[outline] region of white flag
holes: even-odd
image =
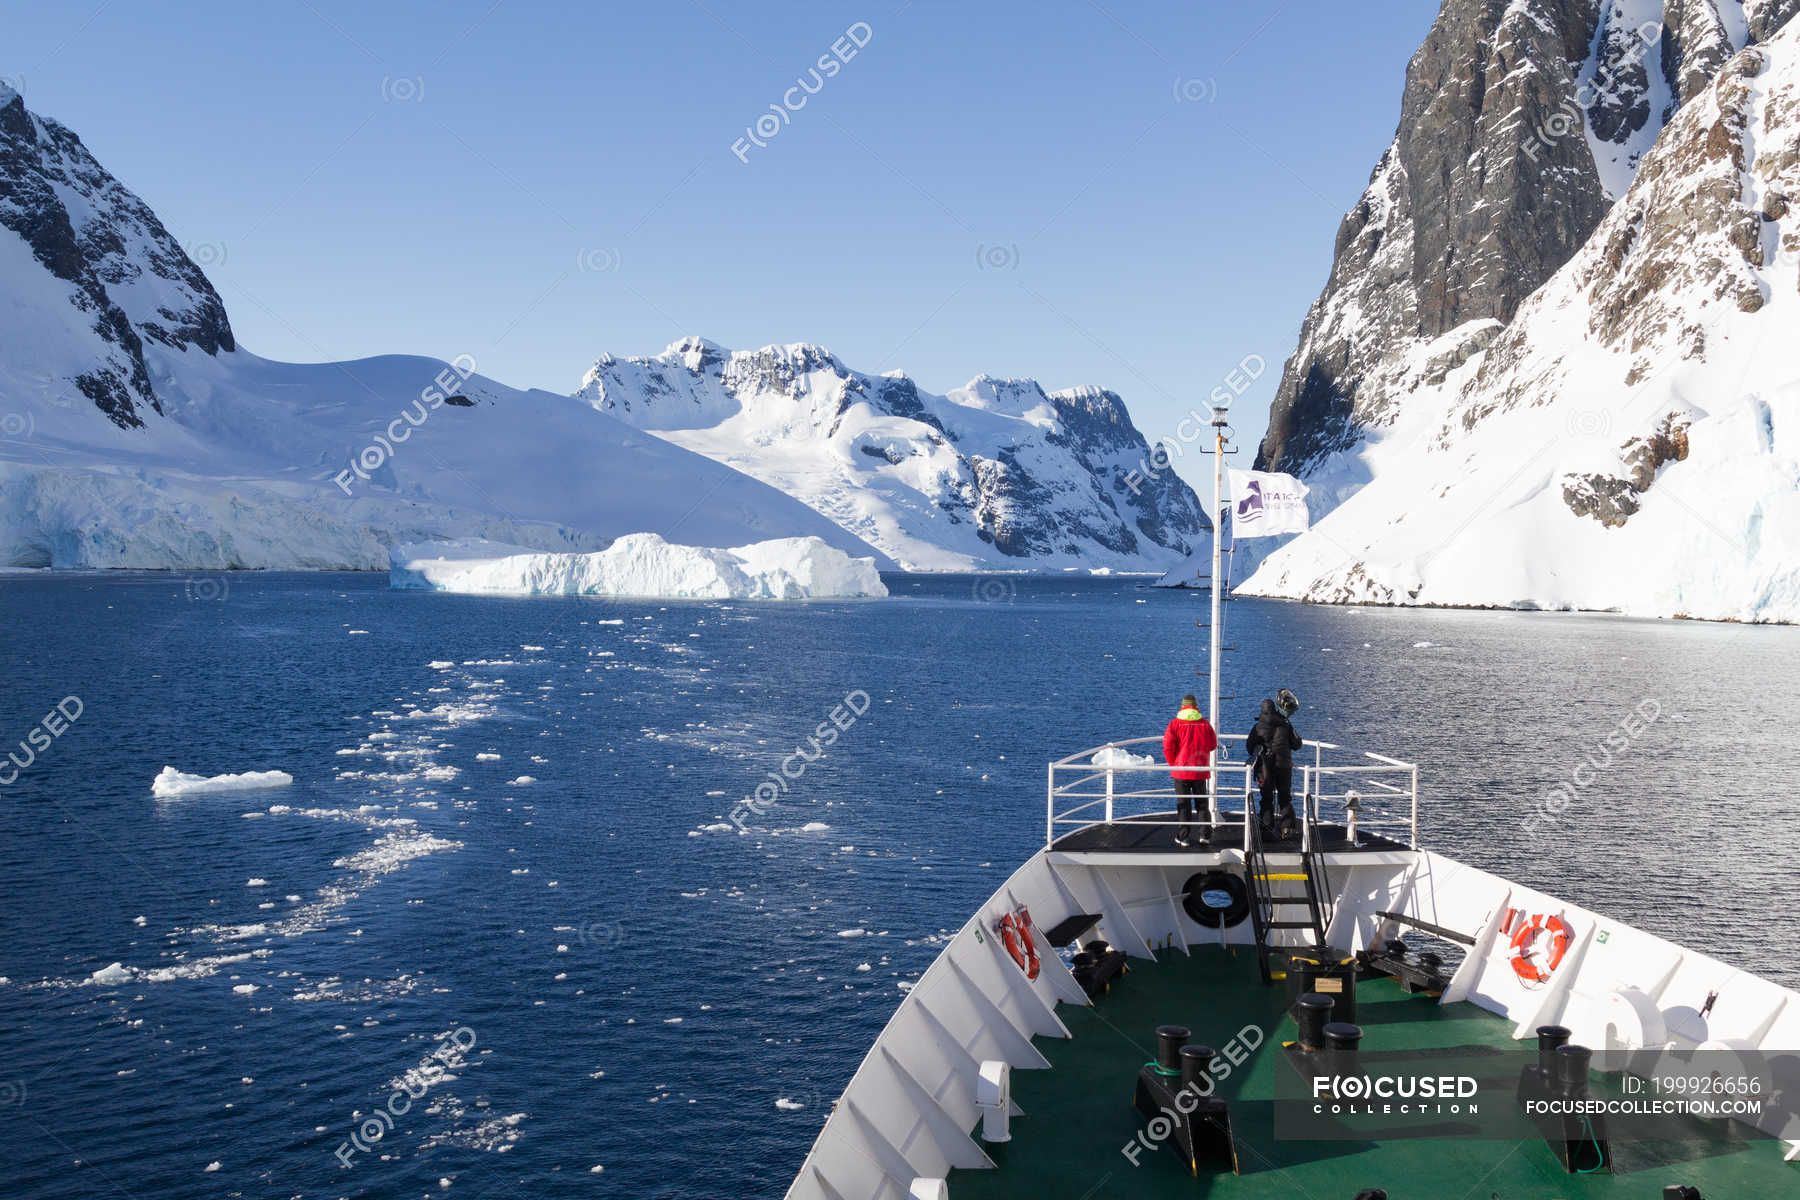
[[[1229,470],[1233,505],[1232,524],[1234,538],[1252,538],[1307,531],[1309,527],[1309,514],[1305,499],[1309,490],[1298,479],[1286,474],[1233,470]]]

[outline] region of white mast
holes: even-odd
[[[1220,728],[1220,685],[1222,634],[1222,592],[1223,478],[1227,408],[1215,404],[1212,423],[1215,437],[1213,495],[1210,517],[1213,526],[1210,589],[1209,718],[1216,733]],[[1217,771],[1209,772],[1208,795],[1209,819],[1216,826],[1219,819]]]

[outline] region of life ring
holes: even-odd
[[[1226,872],[1215,870],[1193,874],[1184,884],[1181,895],[1182,910],[1198,924],[1209,929],[1237,927],[1250,913],[1250,899],[1243,877]]]
[[[1546,916],[1535,914],[1518,925],[1511,938],[1510,947],[1514,953],[1510,963],[1517,976],[1527,984],[1541,984],[1548,981],[1566,956],[1573,939],[1572,930],[1560,916]],[[1550,949],[1541,964],[1533,956],[1538,953],[1537,938],[1540,933],[1550,934]]]
[[[1005,949],[1029,980],[1035,980],[1040,976],[1041,963],[1032,933],[1031,919],[1027,907],[1021,906],[1016,913],[1009,913],[1002,917],[997,927]]]

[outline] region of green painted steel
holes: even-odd
[[[1195,948],[1192,958],[1166,951],[1156,965],[1133,960],[1131,972],[1091,1009],[1065,1005],[1058,1010],[1073,1039],[1036,1038],[1052,1069],[1012,1073],[1013,1096],[1026,1115],[1012,1120],[1012,1142],[987,1148],[999,1171],[955,1171],[949,1183],[954,1200],[1202,1197],[1350,1200],[1363,1188],[1384,1187],[1393,1200],[1661,1200],[1665,1184],[1689,1184],[1709,1200],[1800,1195],[1800,1164],[1783,1163],[1781,1142],[1756,1141],[1729,1148],[1615,1146],[1619,1175],[1568,1176],[1545,1143],[1449,1139],[1304,1143],[1275,1140],[1272,1100],[1283,1040],[1293,1040],[1293,1022],[1284,1015],[1285,991],[1260,984],[1256,949]],[[1196,1040],[1221,1048],[1249,1025],[1265,1034],[1262,1044],[1217,1091],[1231,1103],[1243,1175],[1193,1175],[1166,1146],[1140,1153],[1135,1166],[1120,1150],[1146,1127],[1131,1106],[1136,1070],[1154,1055],[1157,1025],[1186,1024]],[[1364,1051],[1494,1046],[1519,1054],[1510,1023],[1467,1003],[1444,1006],[1383,979],[1358,986],[1358,1021],[1365,1028]]]

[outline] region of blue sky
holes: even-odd
[[[1148,437],[1164,436],[1248,355],[1269,365],[1235,410],[1245,456],[1261,434],[1278,373],[1328,268],[1334,233],[1394,131],[1405,64],[1436,14],[1434,1],[1161,4],[904,2],[735,6],[714,0],[625,5],[482,0],[399,3],[302,0],[156,5],[6,3],[0,69],[34,109],[71,125],[107,167],[147,200],[216,282],[243,345],[264,356],[305,361],[398,352],[474,356],[483,373],[513,384],[570,392],[598,353],[646,354],[692,332],[733,347],[815,341],[862,371],[902,369],[936,392],[983,374],[1033,377],[1052,388],[1095,382],[1121,392]],[[789,91],[835,44],[854,53],[810,95]],[[762,113],[782,123],[761,148],[745,136]],[[785,92],[805,106],[774,117]]]

